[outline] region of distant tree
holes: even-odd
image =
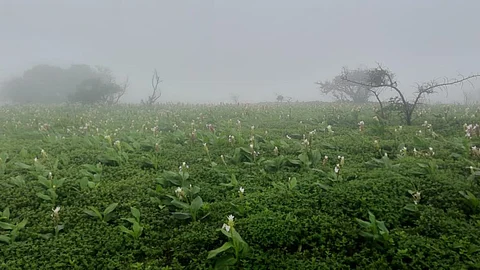
[[[342,74],[335,76],[332,80],[329,80],[315,83],[320,86],[320,90],[322,93],[327,95],[330,94],[337,100],[342,101],[351,101],[355,103],[366,103],[370,98],[373,94],[370,87],[350,82],[343,79]],[[364,69],[349,70],[345,68],[343,72],[347,72],[352,79],[359,82],[365,82],[368,77],[368,70]]]
[[[403,116],[404,120],[407,125],[411,125],[414,112],[421,99],[428,95],[436,93],[439,90],[445,90],[452,85],[461,84],[474,78],[480,77],[480,74],[476,74],[465,77],[463,76],[457,79],[451,79],[445,78],[441,83],[436,80],[432,80],[428,82],[417,84],[417,89],[411,102],[405,96],[404,92],[399,88],[394,75],[391,71],[379,65],[377,68],[369,69],[367,73],[367,77],[360,80],[357,77],[351,76],[347,69],[341,74],[341,79],[347,82],[366,87],[374,91],[377,89],[389,89],[393,90],[396,96],[390,99],[390,104],[399,110]],[[381,103],[377,95],[377,100]]]
[[[284,100],[284,96],[280,94],[276,94],[276,101],[279,102],[283,102]]]
[[[152,94],[149,96],[148,97],[146,101],[142,100],[141,103],[145,105],[154,105],[161,96],[162,94],[161,90],[158,87],[160,82],[163,82],[161,81],[159,76],[156,69],[155,69],[153,74],[152,77],[151,83],[153,90],[152,89]]]
[[[94,81],[98,78],[108,82],[115,82],[111,72],[106,68],[100,68],[94,69],[87,65],[73,65],[67,69],[63,69],[59,67],[47,65],[37,65],[24,72],[22,76],[16,77],[6,81],[2,84],[0,90],[4,98],[14,103],[20,104],[29,103],[49,104],[67,102],[74,94],[80,96],[77,92],[81,84],[86,85],[86,81],[90,81],[91,86],[95,85]],[[116,92],[115,96],[111,98],[110,103],[114,103],[118,102],[120,92]]]
[[[239,104],[239,96],[235,94],[231,94],[231,98],[233,102],[233,103],[238,104]]]
[[[281,103],[285,101],[287,101],[287,103],[289,103],[294,99],[291,97],[285,96],[281,94],[276,93],[275,96],[276,94],[276,101]]]
[[[69,96],[69,101],[74,103],[89,104],[106,104],[111,105],[116,104],[121,96],[125,93],[126,85],[123,87],[113,82],[105,80],[106,79],[99,77],[87,79],[78,85],[76,92]]]

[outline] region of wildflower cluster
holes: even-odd
[[[467,125],[466,123],[464,124],[465,136],[468,138],[472,138],[470,137],[476,136],[476,137],[480,136],[480,126],[477,124],[474,125],[472,124]]]

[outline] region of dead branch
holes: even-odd
[[[392,72],[378,64],[378,67],[369,71],[369,78],[365,81],[361,81],[350,78],[348,70],[344,68],[341,77],[344,81],[355,84],[367,87],[372,91],[379,88],[388,88],[394,90],[398,95],[402,109],[407,125],[411,124],[413,113],[420,99],[425,95],[436,93],[436,89],[447,89],[448,86],[459,84],[463,84],[464,82],[480,76],[480,74],[476,74],[465,77],[463,76],[459,79],[446,79],[441,83],[436,80],[429,81],[421,84],[417,84],[417,90],[413,102],[409,102],[405,97],[403,92],[398,87],[397,83],[394,79],[394,75]],[[379,101],[377,93],[373,92],[372,92],[375,96]]]
[[[155,104],[157,100],[161,97],[162,93],[160,89],[158,87],[160,82],[162,82],[162,81],[158,75],[158,73],[156,69],[155,68],[151,83],[153,91],[151,95],[147,97],[149,98],[147,100],[145,103],[142,99],[142,103],[147,105],[151,105]]]
[[[130,85],[129,81],[129,77],[127,76],[124,83],[121,85],[121,89],[122,89],[120,92],[116,93],[115,97],[114,104],[118,104],[121,97],[125,94],[127,89]]]

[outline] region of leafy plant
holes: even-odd
[[[120,226],[119,227],[122,232],[130,236],[135,240],[138,240],[141,235],[142,235],[143,231],[143,227],[141,226],[140,219],[140,211],[136,208],[135,207],[131,207],[131,213],[133,217],[134,218],[122,218],[122,220],[126,220],[132,224],[132,228],[131,230],[122,225]]]
[[[28,222],[26,218],[19,222],[13,223],[5,222],[10,219],[10,212],[8,207],[6,207],[1,214],[0,219],[0,228],[7,231],[7,234],[0,234],[0,241],[9,244],[13,243],[19,235],[19,231],[25,227]]]
[[[169,203],[175,207],[183,211],[180,212],[176,211],[171,214],[178,219],[187,219],[191,218],[193,221],[197,221],[200,213],[202,209],[206,209],[206,206],[203,201],[201,197],[197,195],[201,189],[197,186],[190,186],[188,187],[180,188],[180,187],[175,190],[176,196],[168,196],[173,200]],[[204,216],[200,218],[202,219],[209,215],[209,212]]]
[[[282,192],[290,192],[296,188],[298,183],[296,177],[289,177],[288,182],[273,182],[272,185],[277,189]]]
[[[475,196],[474,194],[469,191],[459,191],[460,194],[464,197],[465,201],[470,209],[473,213],[479,213],[480,211],[480,199]]]
[[[385,246],[393,243],[393,239],[392,239],[390,234],[383,221],[378,221],[373,213],[369,212],[369,221],[365,221],[357,218],[355,219],[358,223],[366,231],[363,231],[359,234],[364,237],[383,244]]]
[[[239,260],[246,258],[250,254],[251,250],[248,244],[244,241],[240,235],[236,230],[234,226],[233,216],[228,216],[228,224],[224,224],[220,231],[228,238],[228,242],[226,242],[220,247],[216,249],[209,251],[207,259],[215,258],[215,269],[231,269],[241,261]]]
[[[419,175],[425,175],[431,179],[433,180],[436,175],[437,175],[439,167],[438,166],[434,160],[431,160],[427,163],[417,163],[418,166],[420,170],[419,171],[415,171],[412,173]]]
[[[43,192],[37,192],[36,195],[40,198],[44,200],[49,201],[54,205],[55,205],[58,197],[56,190],[62,186],[66,179],[64,178],[57,179],[55,176],[54,178],[50,172],[48,178],[42,176],[38,176],[38,182],[44,188]]]
[[[101,177],[103,169],[101,164],[99,162],[97,165],[85,164],[82,166],[83,168],[80,172],[84,177],[81,178],[79,183],[82,190],[94,189],[100,186]]]
[[[239,187],[239,185],[236,175],[232,173],[230,177],[230,182],[228,183],[220,183],[221,186],[229,187],[233,187],[235,188]]]
[[[88,207],[88,209],[84,209],[83,212],[90,216],[95,217],[102,221],[106,223],[111,220],[113,215],[113,211],[115,210],[118,205],[118,203],[113,203],[108,206],[105,209],[102,213],[95,207],[91,206]]]
[[[397,170],[400,166],[400,164],[394,164],[390,158],[388,156],[384,155],[383,157],[379,159],[373,158],[369,161],[365,162],[365,165],[370,168],[384,168],[390,170]]]

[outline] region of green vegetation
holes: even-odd
[[[5,106],[0,108],[0,269],[408,269],[480,269],[480,133],[478,108],[451,105],[417,106],[410,126],[402,126],[401,116],[386,119],[375,115],[374,105],[302,103],[247,105],[168,105],[146,106],[121,105],[109,106]]]

